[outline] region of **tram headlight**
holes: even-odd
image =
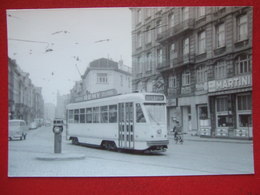
[[[161,128],[160,130],[159,128],[157,131],[157,134],[161,134],[162,132]]]

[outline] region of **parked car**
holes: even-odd
[[[23,120],[9,120],[9,129],[8,134],[9,140],[17,139],[17,138],[21,140],[26,139],[26,135],[27,135],[28,128],[25,121]]]
[[[29,126],[29,128],[30,130],[37,129],[37,127],[38,127],[36,122],[31,122]]]

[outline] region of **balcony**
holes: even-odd
[[[158,42],[162,42],[170,38],[178,35],[194,28],[195,22],[195,20],[193,19],[188,19],[178,24],[173,27],[170,28],[163,32],[158,35],[157,40]]]
[[[195,54],[191,53],[188,54],[184,55],[175,58],[169,59],[158,65],[157,70],[163,72],[161,71],[165,71],[173,68],[181,67],[181,66],[195,63]]]

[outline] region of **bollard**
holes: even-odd
[[[53,130],[54,136],[54,153],[61,153],[62,149],[62,138],[63,124],[63,120],[59,119],[55,119],[54,122]]]

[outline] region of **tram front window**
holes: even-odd
[[[159,125],[161,124],[165,124],[166,123],[165,114],[165,104],[145,104],[145,108],[147,111],[149,118],[149,119],[151,123],[155,123]]]

